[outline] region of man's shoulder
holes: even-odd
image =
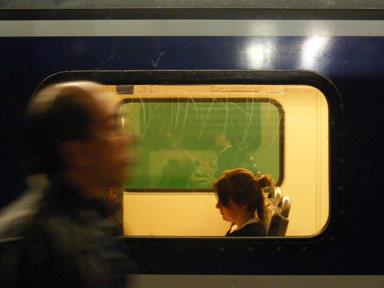
[[[42,194],[38,191],[30,190],[27,191],[12,203],[3,209],[0,213],[0,239],[15,238],[22,236],[24,230],[28,225],[38,210],[42,196]]]
[[[28,186],[21,196],[0,211],[0,239],[4,240],[8,238],[21,237],[25,229],[38,211],[44,194],[44,190],[49,186],[49,182],[47,178],[44,174],[29,175],[25,180]]]

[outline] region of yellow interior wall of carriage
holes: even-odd
[[[284,110],[284,129],[285,133],[284,146],[284,177],[281,187],[283,194],[290,197],[292,204],[287,236],[308,236],[316,234],[325,226],[329,213],[329,195],[328,108],[325,96],[318,90],[309,86],[251,86],[237,85],[232,87],[223,85],[163,86],[155,85],[135,86],[135,97],[184,97],[188,96],[199,97],[220,97],[220,93],[234,97],[270,98],[279,102]],[[123,196],[123,222],[125,235],[144,236],[223,236],[228,228],[229,223],[223,221],[218,211],[215,207],[216,198],[213,192],[198,193],[184,192],[159,193],[133,192],[125,192]]]

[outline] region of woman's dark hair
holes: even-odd
[[[275,186],[273,178],[269,175],[258,174],[254,176],[256,177],[256,178],[261,187],[262,191],[268,199],[269,198],[274,198],[275,188]]]
[[[265,214],[265,205],[264,201],[263,188],[273,185],[272,177],[266,176],[256,176],[249,170],[242,168],[238,168],[236,169],[226,170],[222,176],[214,183],[214,188],[217,194],[219,202],[225,207],[228,207],[230,199],[237,204],[246,205],[249,212],[256,213],[259,219],[264,220]]]

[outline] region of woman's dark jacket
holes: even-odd
[[[259,222],[250,223],[239,229],[234,231],[231,234],[230,229],[226,234],[226,236],[265,236],[266,234],[265,227],[260,220]]]

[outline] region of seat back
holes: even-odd
[[[285,236],[287,229],[289,221],[290,220],[286,218],[280,214],[274,214],[271,219],[269,228],[267,236]]]
[[[267,225],[267,236],[285,236],[289,222],[288,216],[290,211],[291,203],[289,196],[283,196],[280,188],[276,186],[274,195],[274,199],[271,199],[273,204],[273,212],[271,216],[270,215],[269,225]]]

